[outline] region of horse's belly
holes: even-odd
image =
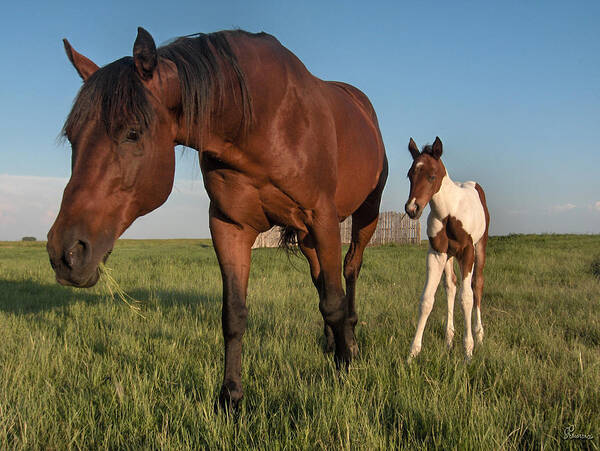
[[[335,89],[330,91],[332,112],[336,129],[337,161],[337,184],[335,200],[340,216],[344,217],[350,215],[363,203],[366,198],[377,186],[383,167],[385,152],[379,129],[370,109],[366,96],[351,86],[344,85],[343,89]]]
[[[269,220],[271,224],[286,226],[291,226],[297,230],[307,232],[306,224],[312,222],[312,210],[302,208],[294,199],[284,192],[273,185],[268,184],[262,187],[259,191],[260,200],[262,209]]]
[[[383,167],[384,152],[374,136],[367,136],[353,143],[343,143],[339,146],[338,159],[338,174],[335,200],[339,216],[346,217],[350,215],[360,207],[367,197],[377,186]]]

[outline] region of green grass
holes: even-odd
[[[119,241],[108,263],[113,276],[132,298],[143,301],[143,319],[118,299],[111,299],[103,283],[88,291],[61,287],[54,280],[43,243],[0,243],[0,449],[138,449],[142,448],[187,449],[355,449],[436,448],[445,449],[600,448],[600,236],[541,235],[492,238],[489,245],[483,305],[484,344],[476,348],[471,363],[464,362],[462,346],[462,313],[457,301],[455,349],[448,353],[444,347],[445,296],[441,287],[424,336],[422,354],[408,366],[406,359],[417,319],[419,295],[424,282],[426,246],[387,246],[368,248],[357,290],[359,355],[347,373],[337,373],[331,355],[322,354],[322,323],[306,262],[274,249],[255,250],[249,286],[249,325],[244,339],[243,372],[245,395],[239,415],[230,417],[213,411],[222,376],[221,289],[219,269],[209,240]],[[575,433],[594,435],[594,440],[563,440],[564,428],[573,424]]]

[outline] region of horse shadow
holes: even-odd
[[[10,280],[0,279],[0,312],[15,314],[34,314],[43,312],[63,309],[74,303],[82,302],[91,306],[109,302],[111,297],[106,293],[95,290],[80,289],[62,286],[57,283],[45,283],[31,279],[17,280]],[[127,293],[133,298],[143,300],[152,298],[152,303],[147,307],[166,309],[178,306],[185,306],[193,313],[202,304],[213,304],[221,302],[220,293],[200,292],[169,290],[149,290],[138,288]]]

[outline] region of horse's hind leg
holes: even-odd
[[[453,257],[449,257],[444,268],[444,285],[447,297],[448,310],[447,315],[446,342],[448,348],[452,347],[455,328],[453,320],[454,304],[456,292],[457,280],[454,271],[454,261]]]
[[[474,295],[472,286],[473,282],[473,274],[475,254],[474,246],[469,244],[458,258],[459,265],[461,269],[462,281],[459,294],[465,320],[465,334],[463,339],[465,352],[467,360],[471,359],[473,350],[472,321],[472,312],[474,300]]]
[[[368,244],[376,229],[378,220],[382,193],[387,180],[388,170],[387,158],[385,158],[383,165],[383,169],[380,175],[378,184],[357,210],[352,215],[352,236],[350,246],[346,254],[344,261],[344,274],[346,285],[346,294],[348,301],[349,318],[354,331],[354,329],[358,319],[355,306],[355,287],[362,265],[364,249]]]
[[[318,208],[314,211],[313,220],[309,227],[309,232],[313,238],[320,269],[319,278],[319,283],[322,288],[322,294],[320,298],[319,308],[327,325],[332,329],[335,342],[335,359],[338,367],[343,364],[347,366],[352,358],[353,351],[356,346],[352,327],[349,321],[347,301],[341,282],[341,243],[338,217],[334,203],[329,198],[323,198],[319,203]]]
[[[353,331],[358,320],[355,304],[355,292],[356,282],[359,276],[362,264],[364,251],[375,231],[377,226],[379,211],[379,205],[381,197],[381,191],[371,194],[357,211],[352,216],[352,239],[344,260],[344,276],[346,284],[346,294],[348,301],[348,308],[349,318]],[[357,348],[352,352],[358,352]]]
[[[481,304],[484,282],[483,270],[485,265],[485,254],[487,242],[487,239],[482,239],[475,247],[475,260],[473,274],[472,286],[474,299],[475,319],[474,329],[476,341],[479,344],[483,342],[484,332],[481,316]]]
[[[319,301],[321,302],[324,295],[321,276],[321,271],[314,244],[314,240],[310,234],[302,234],[298,233],[298,242],[300,250],[306,258],[309,264],[312,279],[313,283],[316,288],[319,295]],[[333,352],[335,348],[335,343],[332,329],[325,321],[324,326],[324,331],[325,343],[324,348],[325,352]]]

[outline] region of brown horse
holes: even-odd
[[[98,265],[110,254],[115,241],[136,218],[157,208],[169,197],[174,177],[174,145],[181,144],[198,150],[205,187],[210,198],[210,229],[223,280],[222,322],[225,346],[224,379],[219,399],[223,405],[237,405],[243,394],[241,379],[241,345],[247,317],[246,296],[253,242],[258,234],[276,225],[286,226],[287,236],[296,235],[301,252],[306,256],[320,300],[319,307],[325,323],[328,345],[335,348],[336,363],[347,365],[357,350],[353,329],[357,321],[354,298],[364,250],[376,227],[381,196],[387,177],[387,160],[375,113],[365,94],[345,83],[323,81],[310,74],[300,60],[269,34],[228,31],[182,37],[158,50],[150,33],[139,27],[132,57],[124,57],[101,68],[64,42],[67,55],[84,82],[63,129],[72,146],[72,175],[64,192],[60,212],[49,233],[47,249],[58,283],[80,287],[94,286],[99,277]],[[352,241],[344,262],[345,296],[341,280],[341,248],[339,222],[352,214]]]

